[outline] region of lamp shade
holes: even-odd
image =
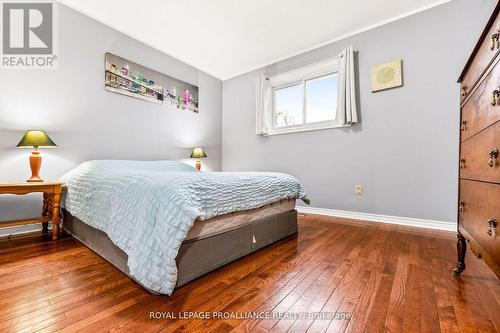
[[[17,145],[17,147],[36,147],[34,148],[43,147],[56,147],[56,145],[44,131],[40,130],[28,130]]]
[[[192,153],[190,157],[191,158],[203,158],[207,157],[206,153],[204,152],[202,148],[194,148]]]

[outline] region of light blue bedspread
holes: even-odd
[[[99,160],[85,162],[67,173],[60,179],[68,186],[63,202],[64,207],[74,216],[93,227],[106,232],[110,239],[128,255],[128,265],[131,275],[144,286],[159,293],[170,295],[175,287],[177,278],[176,257],[180,246],[196,218],[205,219],[228,213],[257,208],[282,199],[298,198],[308,203],[307,195],[299,181],[290,175],[278,173],[244,172],[197,172],[190,166],[175,161],[136,161]]]

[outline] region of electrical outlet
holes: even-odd
[[[358,184],[359,185],[355,185],[355,194],[358,195],[362,195],[362,186]]]

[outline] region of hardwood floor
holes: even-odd
[[[299,234],[265,248],[177,289],[172,297],[152,295],[84,246],[68,236],[55,242],[30,237],[0,242],[0,332],[30,332],[34,331],[93,332],[121,331],[134,332],[367,332],[500,332],[500,282],[483,263],[468,252],[465,271],[459,278],[451,272],[456,260],[456,235],[452,233],[408,228],[368,222],[360,222],[309,215],[299,217]],[[200,316],[206,312],[226,318],[204,320],[188,317],[195,315]],[[280,319],[269,312],[288,315]],[[335,311],[339,317],[330,319]],[[165,317],[156,320],[150,316]]]

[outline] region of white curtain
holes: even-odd
[[[272,90],[270,82],[266,75],[261,75],[263,76],[258,77],[256,81],[256,134],[259,135],[267,135],[270,127],[270,123],[272,116]]]
[[[337,111],[336,120],[339,125],[350,125],[358,122],[356,103],[354,72],[354,52],[352,46],[347,47],[349,48],[344,49],[339,56],[340,58],[339,81],[338,86]]]

